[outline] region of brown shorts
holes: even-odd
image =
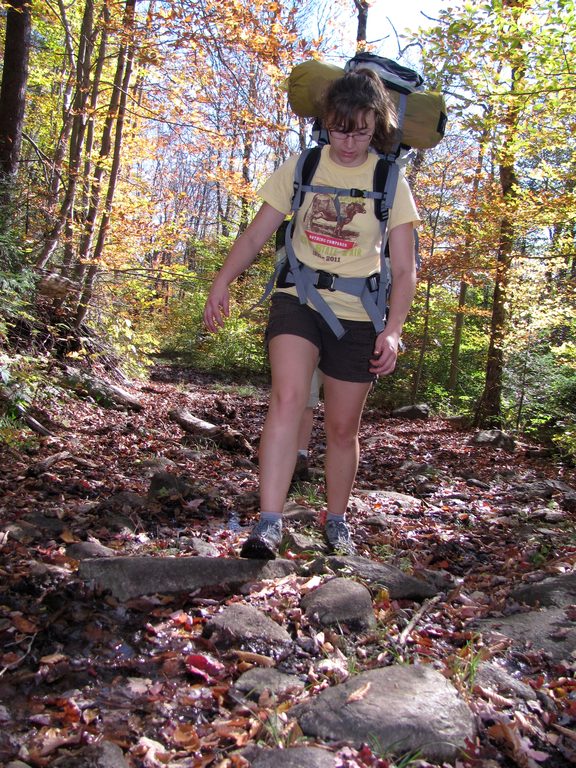
[[[370,361],[373,355],[376,334],[373,324],[369,321],[360,321],[340,320],[346,331],[341,340],[336,337],[322,316],[309,306],[300,304],[298,298],[289,294],[278,292],[272,296],[268,324],[266,332],[266,342],[279,335],[288,334],[299,336],[308,340],[319,348],[319,369],[326,375],[339,380],[351,382],[373,382],[377,377],[369,371]]]

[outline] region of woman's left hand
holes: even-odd
[[[377,336],[375,344],[373,356],[370,361],[370,372],[379,376],[391,374],[395,370],[399,344],[399,336],[393,333],[389,333],[385,330]]]

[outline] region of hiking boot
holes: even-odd
[[[310,480],[310,474],[307,456],[301,455],[303,454],[298,454],[295,467],[292,478],[292,483]]]
[[[341,519],[331,519],[327,521],[324,530],[326,539],[331,550],[335,552],[346,554],[355,554],[355,547],[352,541],[349,526],[343,518]]]
[[[266,560],[273,559],[277,556],[282,537],[282,520],[273,521],[261,519],[255,524],[243,545],[240,554],[241,557]]]

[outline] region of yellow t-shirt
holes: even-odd
[[[341,277],[364,277],[380,271],[381,225],[374,213],[374,203],[372,199],[340,197],[340,216],[338,216],[333,194],[307,192],[297,215],[293,244],[298,259],[311,268],[337,274]],[[348,167],[337,164],[329,157],[329,146],[324,146],[312,184],[348,189],[372,190],[374,170],[379,156],[370,152],[367,159],[361,166]],[[258,192],[260,197],[278,211],[288,214],[291,207],[294,173],[298,156],[292,156],[270,177]],[[409,186],[401,172],[389,221],[389,229],[408,222],[418,223],[419,217]],[[368,316],[358,297],[338,291],[322,291],[322,296],[340,319],[367,320]],[[296,295],[295,288],[279,289]]]

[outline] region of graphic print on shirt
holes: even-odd
[[[315,194],[304,216],[303,225],[306,236],[316,256],[332,263],[340,261],[341,251],[349,252],[357,245],[359,233],[352,223],[356,215],[366,213],[366,202],[349,197],[341,198],[327,194]]]

